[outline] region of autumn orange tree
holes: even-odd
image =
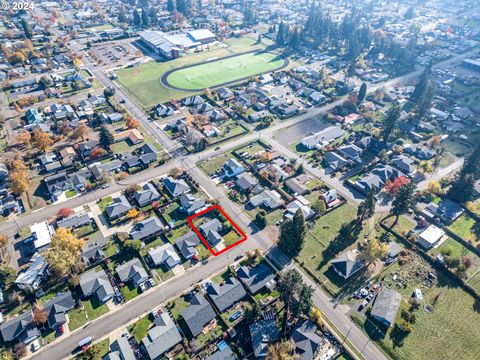
[[[68,217],[72,215],[73,214],[73,210],[71,208],[63,207],[65,208],[61,208],[57,213],[57,219],[63,219]]]
[[[126,126],[130,129],[138,128],[140,126],[140,122],[132,117],[131,116],[127,116],[125,120]]]
[[[56,233],[53,237],[49,248],[45,252],[45,257],[50,266],[51,269],[56,275],[61,276],[68,274],[72,269],[77,261],[82,249],[84,242],[82,239],[78,239],[77,236],[67,229],[61,227],[58,228]]]
[[[53,142],[53,141],[48,133],[39,129],[35,129],[33,136],[33,140],[35,147],[43,152],[44,152],[48,149],[49,149]]]
[[[25,164],[21,158],[16,157],[10,161],[8,165],[10,171],[9,178],[11,185],[11,189],[14,193],[19,195],[27,191],[29,187],[28,170]]]
[[[82,138],[80,139],[83,141],[85,141],[85,139],[87,136],[89,132],[89,128],[88,126],[84,124],[81,124],[77,127],[76,127],[72,133],[71,137],[74,139]]]

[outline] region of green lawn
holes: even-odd
[[[147,332],[152,323],[152,321],[148,315],[147,315],[136,322],[128,328],[130,334],[135,337],[137,343],[140,343],[142,339],[146,336],[147,336]]]
[[[463,245],[459,242],[452,238],[449,238],[437,248],[431,249],[431,255],[435,256],[442,253],[442,252],[446,254],[450,253],[449,257],[450,256],[457,259],[465,258],[466,257],[471,259],[471,266],[467,269],[466,273],[468,278],[472,276],[477,273],[480,269],[480,258],[474,253],[468,249]]]
[[[76,194],[77,193],[73,190],[67,190],[65,194],[67,198],[71,198],[75,196]]]
[[[157,277],[158,282],[160,283],[164,282],[169,279],[173,277],[174,275],[173,271],[163,266],[159,266],[161,267],[155,268],[155,272],[158,276]]]
[[[130,145],[126,142],[128,141],[123,140],[123,141],[118,142],[111,145],[111,148],[112,152],[117,154],[126,152],[130,150]]]
[[[475,223],[475,219],[464,214],[455,221],[449,226],[449,230],[450,230],[457,235],[461,237],[466,241],[471,241],[476,242],[479,240],[475,234],[472,228],[474,227]]]
[[[72,310],[68,313],[69,319],[69,324],[68,324],[70,331],[72,331],[84,325],[87,321],[86,314],[83,308],[81,306],[77,308]]]
[[[92,296],[89,300],[83,302],[88,318],[90,321],[95,319],[108,312],[109,310],[106,304],[100,304],[96,298]]]
[[[113,199],[111,196],[107,196],[103,198],[102,198],[98,203],[99,208],[102,213],[105,211],[106,207],[112,203]]]
[[[129,282],[128,284],[120,289],[120,291],[125,300],[125,301],[129,301],[139,295],[139,293],[138,288],[134,287]]]
[[[265,72],[274,70],[280,67],[284,64],[284,58],[276,54],[270,53],[250,53],[222,59],[174,71],[166,79],[169,85],[186,90],[201,90],[214,87],[226,82],[234,81],[249,77]]]
[[[189,306],[189,303],[185,300],[183,296],[181,296],[168,304],[168,309],[170,310],[172,317],[176,320],[179,318],[180,312],[184,309]]]

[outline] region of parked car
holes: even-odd
[[[148,280],[148,284],[149,283],[151,287],[155,286],[155,282],[153,278],[149,278]]]
[[[360,311],[364,309],[368,304],[368,301],[364,300],[359,306],[358,310]]]
[[[239,310],[237,311],[230,316],[230,320],[232,321],[236,320],[243,314],[242,310]]]
[[[39,340],[37,339],[33,341],[31,345],[31,351],[34,352],[38,351],[40,348]]]

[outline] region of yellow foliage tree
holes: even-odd
[[[35,147],[43,152],[44,152],[52,145],[53,141],[50,137],[51,136],[47,133],[37,128],[34,132],[33,138]]]
[[[434,194],[436,195],[441,194],[442,190],[440,183],[437,181],[431,181],[427,184],[426,189],[429,193]]]
[[[51,268],[54,273],[60,276],[68,274],[72,269],[77,261],[82,249],[84,242],[82,239],[78,239],[76,235],[69,230],[64,228],[58,228],[56,233],[53,237],[49,248],[45,252],[45,257]]]
[[[386,254],[388,250],[388,245],[384,243],[380,243],[376,238],[372,238],[374,239],[369,240],[366,248],[363,253],[363,256],[369,265],[370,264],[381,258],[386,255]]]
[[[127,218],[132,219],[136,218],[139,214],[139,211],[138,210],[133,208],[134,209],[130,209],[127,213],[127,215],[126,213]]]
[[[29,187],[29,181],[27,177],[27,173],[23,171],[13,171],[15,172],[11,172],[9,177],[11,184],[11,189],[14,193],[19,195],[27,191]]]

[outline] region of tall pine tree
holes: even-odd
[[[367,91],[367,85],[365,82],[361,82],[363,83],[361,84],[357,98],[357,105],[361,104],[365,98]]]
[[[400,117],[400,108],[398,104],[394,104],[388,111],[384,120],[381,132],[383,142],[387,145],[391,139],[398,125],[398,121]]]

